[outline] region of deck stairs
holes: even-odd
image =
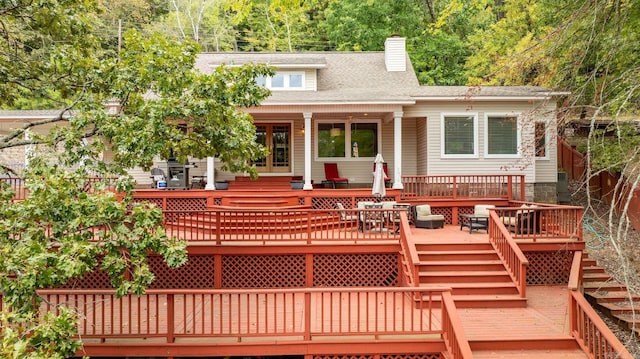
[[[521,298],[515,285],[500,259],[490,243],[461,243],[457,244],[447,243],[425,242],[416,244],[419,260],[420,285],[426,286],[443,285],[452,288],[452,294],[458,308],[495,308],[526,307],[526,298]]]
[[[236,176],[234,180],[229,182],[229,190],[234,191],[291,191],[291,181],[298,178],[291,176],[272,176],[274,177],[261,176],[257,179],[253,180],[249,177],[245,176]]]
[[[640,336],[640,296],[632,294],[629,292],[625,285],[618,282],[613,277],[606,273],[605,269],[599,266],[596,260],[591,258],[585,253],[583,257],[584,294],[592,306],[608,316],[622,326]]]
[[[440,285],[451,287],[453,298],[464,326],[468,329],[467,335],[474,359],[517,358],[556,359],[587,359],[586,355],[579,347],[575,339],[568,334],[547,334],[537,329],[527,331],[527,325],[543,327],[549,323],[539,321],[539,316],[534,309],[527,308],[527,298],[521,298],[516,287],[495,250],[490,243],[450,243],[425,242],[416,244],[420,265],[420,284],[425,286]],[[505,324],[499,332],[490,333],[478,327],[489,321],[498,321]]]

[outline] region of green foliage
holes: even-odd
[[[0,47],[3,51],[0,62],[0,107],[12,107],[19,101],[19,108],[33,108],[43,103],[55,107],[65,106],[65,102],[61,100],[70,97],[79,90],[78,85],[84,82],[84,75],[93,68],[95,51],[100,45],[91,29],[96,17],[94,4],[90,1],[56,0],[34,2],[18,0],[9,2],[3,2],[0,8],[2,14],[0,30]],[[35,103],[29,106],[29,100]]]
[[[0,106],[11,108],[47,104],[64,110],[51,119],[26,123],[24,127],[0,137],[0,149],[29,145],[38,146],[23,175],[28,197],[22,201],[13,201],[12,189],[3,186],[0,196],[0,287],[4,309],[0,317],[2,342],[0,354],[4,358],[66,358],[74,356],[81,344],[75,340],[77,313],[60,307],[57,313],[42,313],[40,289],[59,287],[98,268],[108,275],[119,296],[142,294],[154,278],[147,261],[148,255],[160,254],[171,268],[186,262],[186,244],[166,235],[161,211],[149,204],[134,202],[131,195],[134,183],[126,170],[138,166],[148,168],[156,155],[179,158],[218,156],[228,169],[258,175],[249,161],[266,155],[265,148],[255,143],[255,129],[251,118],[240,110],[259,104],[270,92],[254,83],[255,77],[273,74],[267,66],[219,67],[209,74],[201,74],[193,67],[200,47],[191,42],[178,43],[160,35],[146,36],[134,31],[125,33],[120,54],[102,48],[103,43],[90,35],[95,13],[90,3],[44,1],[39,8],[20,3],[18,9],[4,9],[12,15],[2,20],[25,33],[5,32],[0,46],[12,57],[0,59],[0,75],[5,80],[0,85]],[[26,130],[36,129],[47,126],[48,132],[31,131],[31,136],[25,140]],[[102,157],[107,149],[114,153],[111,159]],[[119,106],[114,110],[104,106],[115,101]],[[99,180],[87,181],[97,175]]]
[[[637,152],[640,147],[640,132],[635,124],[624,122],[615,122],[607,128],[593,131],[588,142],[588,150],[590,154],[591,164],[594,171],[608,171],[612,173],[624,173],[625,168],[631,163],[637,163],[640,159],[640,153]]]
[[[109,275],[118,295],[141,294],[154,277],[146,261],[148,253],[158,253],[164,256],[168,265],[175,268],[186,261],[185,243],[167,237],[162,227],[162,212],[151,205],[132,203],[130,197],[119,198],[113,191],[108,190],[106,180],[96,181],[88,192],[90,169],[81,165],[74,172],[52,164],[45,158],[34,158],[25,174],[25,186],[29,192],[28,198],[22,201],[12,202],[9,195],[3,195],[0,204],[0,251],[3,259],[0,263],[0,284],[4,310],[2,330],[4,357],[23,358],[66,358],[75,354],[79,344],[69,339],[75,332],[76,313],[64,309],[58,314],[48,313],[44,321],[38,319],[42,299],[37,291],[44,288],[55,288],[95,270],[98,266]],[[131,185],[127,179],[115,185],[121,190]]]

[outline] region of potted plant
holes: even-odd
[[[226,180],[216,180],[214,184],[217,191],[218,190],[228,190],[229,184],[230,183]]]

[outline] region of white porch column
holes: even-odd
[[[214,157],[207,157],[207,171],[206,175],[207,179],[207,183],[205,187],[205,190],[215,190],[215,177],[214,179],[215,164]]]
[[[24,164],[25,168],[29,166],[29,163],[35,149],[35,145],[28,145],[25,147],[25,151]],[[25,141],[30,141],[31,139],[31,135],[30,130],[31,129],[27,128],[24,133],[24,137]]]
[[[402,120],[403,112],[394,112],[394,171],[393,182],[392,188],[397,189],[403,189],[403,186],[401,178],[402,174]]]
[[[311,158],[311,142],[312,124],[311,126],[312,112],[303,112],[304,120],[304,183],[303,190],[312,190],[313,186],[311,182],[311,175],[312,177],[311,167],[312,163]]]

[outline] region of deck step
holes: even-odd
[[[475,282],[512,282],[511,278],[504,269],[503,271],[445,271],[429,272],[421,271],[420,273],[421,283],[452,283]]]
[[[485,283],[451,283],[452,293],[454,296],[459,295],[494,295],[509,294],[518,295],[518,289],[514,282],[489,282]]]
[[[604,268],[597,266],[583,266],[583,273],[605,273],[605,272]]]
[[[587,294],[595,299],[598,303],[609,302],[621,302],[631,300],[636,303],[640,303],[640,296],[636,295],[631,295],[631,297],[627,291],[605,291],[601,290],[599,291],[595,291]],[[640,305],[638,308],[640,314]]]
[[[473,359],[495,359],[499,358],[528,359],[583,359],[587,358],[584,352],[580,349],[523,349],[503,350],[497,349],[499,350],[491,350],[473,351]]]
[[[640,310],[640,306],[638,305],[633,306],[628,302],[606,302],[598,303],[600,307],[604,312],[613,316],[620,314],[631,314],[635,311],[637,314]]]
[[[527,306],[527,302],[526,298],[522,298],[517,294],[498,294],[476,295],[470,295],[466,294],[458,295],[453,294],[452,297],[455,303],[456,308],[524,308]],[[429,298],[426,296],[423,298],[426,304]],[[439,304],[436,299],[434,305],[438,308]]]
[[[611,280],[612,278],[611,276],[606,273],[585,273],[584,272],[583,277],[585,281],[602,281],[600,282]]]
[[[504,270],[504,266],[501,260],[461,260],[459,261],[422,261],[420,265],[422,271],[494,271],[499,271]]]
[[[592,292],[603,291],[621,291],[626,290],[625,286],[615,281],[608,281],[604,282],[598,281],[591,282],[585,282],[583,286],[586,295]]]
[[[545,352],[559,354],[564,353],[573,353],[566,358],[576,358],[586,359],[587,357],[574,338],[567,335],[563,337],[554,336],[546,338],[532,338],[508,339],[496,337],[491,339],[483,340],[468,340],[474,355],[473,359],[482,358],[539,358],[538,356],[511,356],[511,353],[516,351],[521,353],[531,351],[537,354]],[[556,356],[541,356],[540,358],[565,358],[564,356],[558,355]],[[499,356],[503,353],[507,353],[507,356]],[[488,352],[492,351],[493,355]]]
[[[618,314],[614,315],[620,325],[624,326],[628,330],[632,331],[638,336],[640,336],[640,309],[639,307],[637,312],[636,310],[635,316],[631,314]]]
[[[419,252],[430,251],[474,251],[478,250],[481,251],[490,250],[494,250],[490,243],[457,243],[439,242],[435,241],[430,243],[420,242],[416,243],[416,250]]]
[[[496,260],[499,258],[494,249],[488,249],[486,250],[482,250],[442,251],[418,251],[418,255],[421,260],[427,260],[450,261],[471,259],[478,260]]]

